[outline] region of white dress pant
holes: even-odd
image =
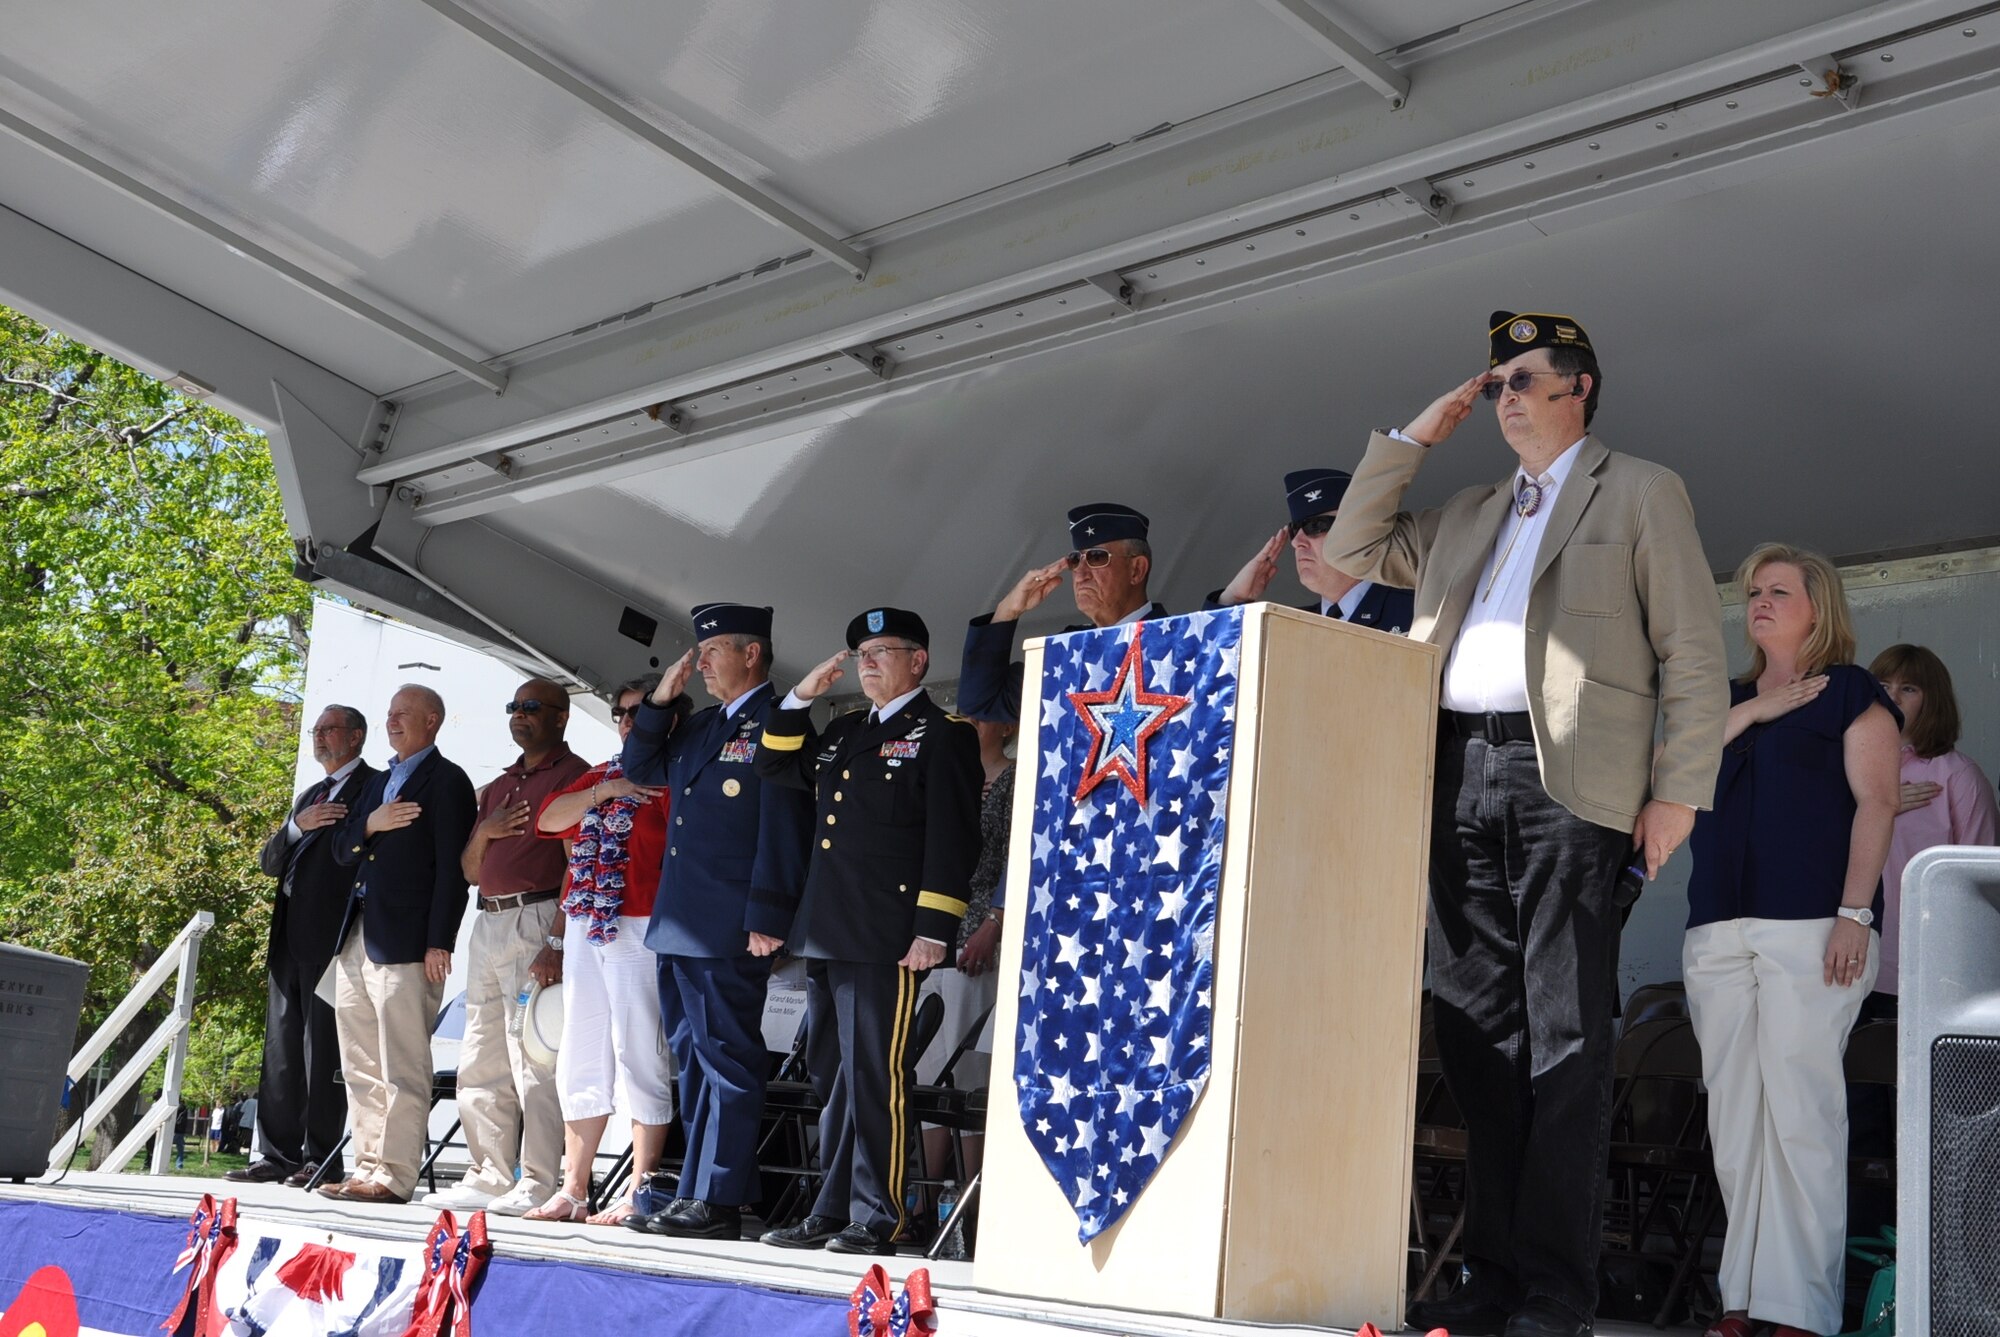
[[[658,957],[643,943],[648,920],[645,916],[620,916],[616,938],[602,946],[588,941],[586,920],[565,919],[564,1023],[555,1072],[563,1118],[574,1121],[622,1111],[638,1123],[663,1126],[673,1118],[671,1073],[658,990]]]
[[[1682,965],[1709,1098],[1709,1125],[1728,1221],[1719,1277],[1725,1309],[1748,1311],[1752,1318],[1821,1334],[1837,1333],[1841,1325],[1847,1207],[1848,1123],[1843,1057],[1850,1030],[1879,970],[1879,940],[1873,933],[1862,978],[1847,988],[1823,983],[1823,958],[1833,919],[1778,920],[1746,918],[1707,924],[1687,932]]]

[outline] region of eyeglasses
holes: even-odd
[[[1301,532],[1311,538],[1320,538],[1327,534],[1333,526],[1336,517],[1332,514],[1324,514],[1311,517],[1303,521],[1294,521],[1287,525],[1288,536],[1295,539]]]
[[[1569,372],[1516,370],[1503,380],[1494,380],[1484,383],[1480,388],[1480,394],[1488,401],[1496,401],[1504,390],[1510,390],[1516,393],[1523,393],[1530,389],[1534,378],[1544,376],[1576,376],[1580,373]]]
[[[1068,567],[1074,569],[1080,566],[1086,566],[1096,569],[1105,568],[1116,554],[1105,548],[1093,547],[1088,549],[1072,551],[1064,559]]]
[[[536,714],[546,708],[553,710],[565,709],[562,707],[555,707],[537,699],[531,699],[520,701],[508,701],[503,707],[505,713],[511,716],[518,713],[531,715]]]
[[[636,718],[639,707],[635,705],[630,707],[620,706],[611,707],[610,714],[614,721],[621,720],[629,716]]]
[[[918,647],[890,645],[892,646],[865,647],[857,649],[855,653],[857,660],[866,663],[881,662],[891,655],[899,653],[914,653]]]
[[[339,725],[331,726],[314,726],[310,731],[311,736],[318,737],[333,733],[343,733],[352,731],[352,726]]]

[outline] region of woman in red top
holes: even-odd
[[[626,779],[615,756],[549,797],[537,817],[538,834],[567,842],[570,855],[564,893],[564,1013],[556,1076],[566,1130],[564,1185],[541,1207],[527,1214],[527,1219],[619,1224],[634,1210],[629,1196],[595,1215],[586,1215],[591,1168],[613,1108],[631,1116],[634,1191],[658,1168],[673,1111],[671,1077],[656,990],[655,958],[644,942],[667,840],[669,798],[666,791],[639,786]],[[622,740],[634,724],[634,713],[660,680],[656,675],[624,684],[616,695],[613,714]],[[685,718],[687,698],[677,701]]]

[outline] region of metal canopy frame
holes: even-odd
[[[0,129],[84,172],[125,195],[225,245],[242,256],[345,312],[448,364],[462,376],[498,394],[507,385],[507,373],[487,365],[488,355],[469,345],[434,334],[377,303],[361,297],[327,277],[255,241],[167,193],[98,158],[5,108],[0,106]]]
[[[1323,0],[1262,0],[1267,8],[1292,24],[1335,56],[1341,65],[1387,100],[1392,110],[1400,110],[1409,98],[1410,78],[1383,59],[1352,33],[1332,5]]]
[[[868,274],[868,258],[783,200],[727,170],[670,130],[643,115],[596,82],[456,0],[418,0],[422,4],[531,73],[562,90],[617,127],[701,176],[711,186],[767,223],[790,233],[859,281]]]
[[[1632,50],[1649,33],[1655,72],[1646,79],[1605,78],[1602,91],[1582,99],[1560,80],[1521,81],[1522,62],[1547,49],[1547,34],[1533,21],[1427,55],[1425,118],[1367,112],[1355,85],[1218,127],[1190,126],[1091,160],[1059,180],[976,213],[884,233],[873,250],[882,284],[842,291],[807,273],[774,273],[570,345],[559,342],[516,364],[516,382],[544,412],[528,417],[439,386],[404,395],[395,433],[356,476],[409,488],[419,523],[438,524],[661,466],[811,427],[848,411],[861,398],[906,393],[938,379],[1142,323],[1194,314],[1257,290],[1396,261],[1428,248],[1498,244],[1556,211],[1635,208],[1640,194],[1703,174],[1754,171],[1755,157],[1926,109],[1985,87],[2000,61],[2000,31],[1962,36],[1966,7],[1912,0],[1846,12],[1808,1],[1745,8],[1731,0],[1687,4],[1668,51],[1647,15],[1627,7],[1564,11],[1565,49]],[[1860,114],[1801,85],[1801,51],[1894,54],[1895,64],[1875,62],[1883,95]],[[1364,122],[1371,128],[1313,164],[1270,153],[1268,146]],[[1088,210],[1098,232],[1070,224],[1071,252],[1046,258],[1028,244]],[[848,355],[861,348],[884,356],[883,372],[867,373]],[[660,370],[636,387],[629,370],[640,363]],[[1214,164],[1248,162],[1258,169],[1220,174]],[[501,458],[505,469],[466,464]],[[1467,135],[1439,127],[1486,126]]]

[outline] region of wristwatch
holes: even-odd
[[[551,934],[547,936],[545,940],[548,947],[556,951],[560,951],[564,950],[564,938],[558,935]]]
[[[1852,908],[1842,906],[1837,909],[1837,914],[1841,917],[1851,920],[1864,927],[1870,927],[1874,922],[1875,917],[1870,907]]]

